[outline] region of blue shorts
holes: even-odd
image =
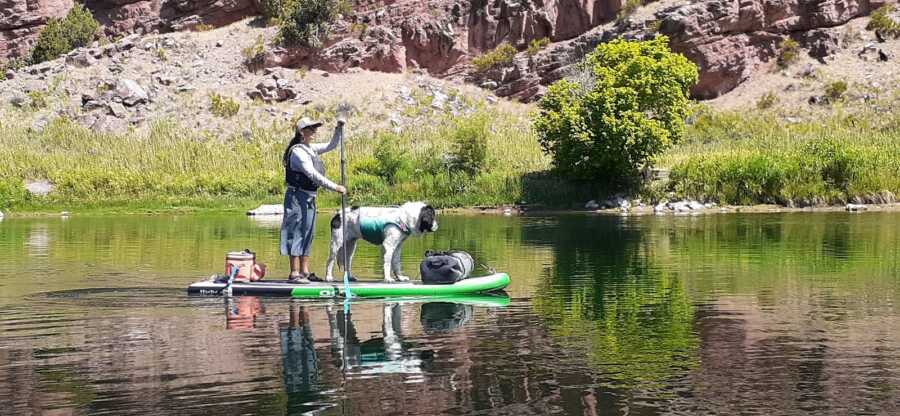
[[[284,198],[284,213],[280,237],[280,250],[282,255],[299,256],[309,256],[314,234],[316,215],[316,196],[293,187],[288,187]]]

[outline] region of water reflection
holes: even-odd
[[[619,218],[583,216],[519,217],[446,217],[441,232],[411,241],[405,267],[414,268],[424,248],[463,248],[483,262],[512,274],[511,300],[502,308],[467,300],[429,302],[402,300],[354,302],[346,315],[342,305],[282,299],[239,297],[229,300],[184,296],[185,285],[221,267],[221,252],[247,247],[256,248],[261,258],[277,269],[277,228],[262,228],[242,217],[170,217],[74,218],[69,221],[7,219],[0,229],[0,386],[0,413],[21,414],[302,414],[630,414],[900,414],[900,215],[802,215]],[[360,269],[375,273],[379,265],[377,247],[360,251]],[[327,223],[322,223],[313,253],[327,256]]]
[[[282,367],[281,371],[288,415],[321,410],[348,405],[330,396],[353,379],[364,382],[390,375],[400,376],[404,384],[427,382],[435,376],[436,361],[441,353],[427,344],[418,342],[421,336],[437,335],[452,338],[474,318],[477,308],[504,308],[511,301],[506,295],[478,295],[442,299],[432,302],[418,299],[380,300],[353,302],[347,305],[326,303],[322,304],[296,299],[288,300],[285,316],[266,316],[276,310],[266,307],[266,299],[250,296],[245,296],[225,299],[225,328],[230,331],[243,331],[264,329],[274,321],[277,329]],[[411,319],[412,314],[417,314],[419,319]]]

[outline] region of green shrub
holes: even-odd
[[[350,25],[350,32],[354,35],[361,40],[365,37],[369,26],[365,23],[354,23]]]
[[[484,114],[480,114],[462,118],[456,122],[452,137],[451,170],[464,172],[471,176],[478,175],[487,164],[487,143],[490,127],[490,122]]]
[[[27,64],[26,60],[22,58],[14,58],[9,60],[4,64],[0,66],[0,81],[5,80],[7,71],[17,71],[23,67]]]
[[[644,4],[643,0],[626,0],[622,6],[622,8],[619,12],[617,16],[617,20],[623,20],[630,16],[639,8]]]
[[[765,94],[757,101],[756,106],[758,109],[763,110],[773,107],[778,101],[778,97],[772,92],[769,92]]]
[[[240,104],[232,98],[213,93],[210,96],[210,111],[216,116],[224,118],[230,118],[237,114],[240,108]]]
[[[342,12],[347,10],[348,3],[337,0],[291,0],[283,5],[280,20],[280,36],[287,45],[297,45],[318,48],[322,46],[329,36],[332,24]]]
[[[39,35],[34,47],[31,52],[30,63],[35,64],[54,59],[76,48],[84,46],[91,42],[100,24],[94,19],[90,12],[77,2],[64,19],[50,19]]]
[[[472,62],[477,72],[483,72],[512,63],[517,51],[512,45],[506,42],[503,42],[495,48],[487,52],[480,56],[473,58]]]
[[[264,18],[269,21],[280,20],[284,14],[285,6],[285,0],[261,0],[260,3],[261,13]]]
[[[408,155],[409,153],[402,150],[399,145],[400,141],[399,137],[395,134],[382,132],[376,136],[377,144],[372,153],[373,157],[369,159],[364,159],[357,168],[361,172],[381,178],[390,185],[394,185],[409,178],[413,171],[413,167],[414,163]]]
[[[533,56],[537,54],[541,50],[548,46],[550,43],[550,39],[545,37],[540,39],[532,39],[529,44],[528,49],[527,47],[526,54],[529,56]]]
[[[252,69],[257,67],[263,64],[265,59],[265,51],[266,53],[264,37],[259,34],[255,42],[242,50],[242,54],[245,66]]]
[[[590,79],[580,83],[570,80],[562,80],[551,85],[539,104],[540,113],[534,123],[543,149],[552,156],[555,169],[565,177],[621,185],[632,180],[640,169],[652,158],[680,139],[684,131],[684,120],[689,111],[689,90],[698,80],[698,67],[684,57],[669,50],[667,37],[659,36],[652,40],[642,41],[617,40],[599,45],[581,64]]]
[[[799,43],[791,38],[786,38],[779,45],[779,55],[777,61],[779,67],[783,69],[788,67],[799,59],[800,51]]]
[[[900,37],[900,22],[894,20],[891,16],[895,9],[895,6],[890,4],[885,4],[876,10],[871,14],[871,18],[866,28],[868,30],[879,32],[885,35],[896,37]]]
[[[844,80],[832,82],[826,85],[825,90],[825,95],[827,99],[831,102],[838,101],[843,99],[844,95],[848,89],[848,85]]]
[[[30,108],[33,110],[37,110],[41,109],[46,108],[48,104],[47,99],[47,93],[39,90],[28,91],[27,95],[30,100]]]

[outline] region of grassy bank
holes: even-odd
[[[829,114],[803,121],[787,121],[775,111],[748,113],[717,113],[702,110],[688,130],[687,140],[661,157],[657,163],[671,168],[670,190],[681,196],[732,204],[776,203],[786,205],[806,205],[839,204],[851,201],[873,203],[890,202],[900,191],[900,99],[874,106],[852,109],[837,107]]]
[[[174,121],[155,122],[147,131],[100,135],[63,118],[56,118],[39,132],[31,130],[33,115],[28,110],[5,109],[0,118],[5,135],[0,135],[0,207],[5,212],[149,212],[179,210],[243,210],[262,203],[279,203],[284,192],[280,157],[291,134],[288,121],[265,126],[251,125],[244,133],[224,136],[182,127]],[[728,204],[778,203],[788,205],[838,204],[850,201],[883,202],[900,193],[900,99],[861,108],[835,106],[819,118],[787,122],[778,109],[749,113],[726,113],[703,110],[694,115],[683,142],[656,159],[657,166],[672,169],[668,185],[645,188],[645,200],[688,197]],[[545,173],[551,162],[539,147],[529,116],[522,111],[476,105],[464,115],[425,114],[426,104],[409,111],[423,111],[416,122],[399,132],[370,126],[378,124],[362,115],[355,116],[348,127],[348,168],[352,202],[358,204],[396,204],[411,200],[426,200],[439,207],[468,207],[526,203],[564,209],[578,206],[605,193],[589,184],[574,184]],[[54,184],[54,190],[45,197],[32,196],[25,188],[26,181],[46,180]],[[339,177],[338,153],[325,156],[331,178]],[[322,209],[340,205],[336,194],[323,192],[319,202]],[[327,140],[331,132],[323,130],[318,140]],[[333,114],[307,114],[328,120]]]
[[[56,118],[39,132],[32,131],[27,110],[10,109],[2,120],[6,133],[0,139],[0,208],[20,212],[57,212],[61,210],[149,211],[179,209],[243,209],[261,203],[279,203],[283,193],[283,173],[280,158],[291,133],[287,120],[282,125],[250,126],[249,135],[219,136],[183,128],[171,121],[155,122],[148,131],[100,135],[63,118]],[[410,200],[426,200],[440,207],[452,207],[559,201],[585,197],[565,182],[535,174],[549,167],[549,160],[540,150],[526,115],[477,107],[466,116],[435,115],[398,133],[390,130],[363,131],[367,119],[352,119],[347,132],[348,169],[352,203],[364,204],[395,204]],[[55,186],[47,197],[32,196],[24,186],[31,180],[47,180]],[[339,153],[333,152],[325,157],[330,177],[339,178]],[[320,207],[339,206],[336,194],[322,192]],[[323,129],[318,140],[328,140],[331,132]],[[330,114],[312,114],[328,119]]]

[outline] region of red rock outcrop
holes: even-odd
[[[707,0],[686,5],[677,4],[664,8],[643,20],[626,20],[610,28],[597,28],[568,41],[557,43],[533,57],[528,58],[520,56],[507,68],[470,79],[496,89],[497,95],[531,101],[540,96],[546,86],[569,73],[573,65],[598,44],[619,37],[641,39],[655,30],[670,37],[672,48],[698,64],[701,78],[691,93],[697,98],[713,98],[732,90],[755,72],[770,69],[775,63],[780,42],[788,37],[797,39],[815,58],[822,58],[835,48],[829,42],[835,40],[834,27],[842,25],[854,18],[864,16],[886,3],[897,3],[895,0]]]
[[[74,5],[73,0],[0,0],[0,58],[14,58],[23,56],[27,54],[41,30],[50,18],[57,18],[65,16]]]
[[[471,57],[477,56],[503,42],[508,42],[523,50],[532,39],[548,38],[557,41],[573,38],[601,23],[613,19],[622,6],[622,0],[538,0],[527,2],[511,0],[436,0],[424,1],[402,0],[365,2],[357,3],[352,16],[348,16],[345,24],[337,26],[333,37],[321,50],[315,51],[303,48],[275,50],[268,61],[271,64],[309,65],[328,70],[341,70],[356,66],[364,68],[396,72],[417,68],[438,76],[458,75],[464,72]]]
[[[768,68],[774,63],[779,43],[787,37],[802,38],[804,32],[841,25],[854,18],[866,15],[890,0],[781,0],[775,1],[753,0],[711,0],[686,6],[674,7],[660,12],[657,17],[661,20],[660,32],[670,36],[672,49],[683,53],[700,67],[700,81],[692,92],[699,98],[712,98],[731,90],[745,80],[755,71]]]
[[[103,25],[108,33],[119,34],[126,33],[183,30],[190,29],[200,24],[219,26],[228,24],[258,13],[259,6],[256,0],[100,0],[87,3],[87,6]]]

